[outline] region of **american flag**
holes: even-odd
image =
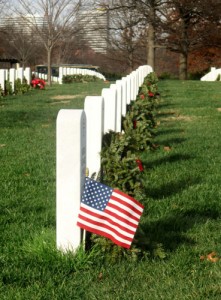
[[[118,190],[113,189],[103,184],[86,177],[85,185],[81,201],[80,210],[78,217],[77,224],[81,228],[93,233],[109,238],[116,244],[125,248],[130,248],[132,242],[141,216],[144,208],[137,200]]]

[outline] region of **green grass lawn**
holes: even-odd
[[[124,261],[113,264],[103,264],[97,253],[86,254],[80,250],[76,256],[69,254],[63,255],[55,250],[55,131],[57,112],[62,108],[83,108],[85,95],[100,95],[102,87],[108,87],[103,83],[96,83],[64,85],[55,85],[43,91],[32,91],[22,96],[8,97],[0,101],[0,220],[1,227],[0,236],[0,299],[14,300],[39,299],[83,299],[87,300],[100,299],[120,300],[191,299],[201,300],[208,299],[221,299],[221,261],[215,262],[200,260],[200,256],[205,256],[214,250],[221,256],[221,187],[221,153],[220,149],[221,115],[221,82],[175,81],[159,81],[159,87],[161,98],[157,113],[158,128],[155,140],[156,151],[143,153],[145,192],[143,199],[145,209],[140,226],[145,235],[145,242],[162,244],[166,257],[162,259],[150,256],[137,261]],[[76,95],[71,99],[67,99],[69,95]]]

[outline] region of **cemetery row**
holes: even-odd
[[[94,76],[100,79],[105,80],[105,78],[102,74],[98,72],[93,70],[77,68],[65,67],[59,67],[59,75],[58,77],[54,76],[52,76],[52,81],[57,83],[62,84],[63,78],[63,76],[72,75],[81,75],[86,76],[84,75]],[[43,80],[47,80],[47,74],[45,74],[34,72],[33,74],[37,77],[43,79]]]
[[[98,174],[101,167],[101,159],[100,155],[102,148],[102,136],[110,131],[117,132],[122,132],[122,117],[126,117],[127,107],[132,101],[136,100],[140,87],[143,83],[145,77],[152,72],[152,67],[144,65],[140,67],[129,75],[117,81],[108,88],[103,89],[100,96],[86,96],[83,110],[65,109],[60,110],[57,117],[57,130],[56,135],[57,139],[56,154],[56,164],[57,168],[56,175],[56,215],[57,247],[63,251],[73,250],[77,249],[83,240],[83,235],[81,229],[76,225],[85,178],[85,171],[87,168],[89,177],[94,173]]]
[[[6,83],[9,82],[13,93],[15,90],[15,84],[16,80],[20,79],[21,83],[22,83],[26,82],[30,86],[31,82],[33,76],[47,81],[47,74],[44,74],[35,72],[31,72],[30,66],[26,68],[20,68],[0,69],[0,87],[4,95],[5,93],[6,87]],[[55,82],[62,84],[62,82],[63,76],[70,75],[87,75],[94,76],[102,80],[105,80],[105,77],[100,73],[92,70],[72,68],[60,67],[59,70],[59,75],[58,77],[52,76],[52,81]]]
[[[9,82],[11,86],[12,92],[14,92],[15,88],[15,81],[20,78],[21,83],[23,83],[25,79],[28,85],[32,84],[31,83],[31,80],[33,75],[37,78],[43,79],[43,80],[47,81],[47,74],[32,72],[31,71],[30,67],[26,67],[28,68],[20,68],[14,69],[16,68],[6,69],[0,69],[0,87],[4,95],[4,92],[6,88],[6,84],[7,80]],[[105,77],[100,73],[96,71],[92,70],[76,68],[60,67],[59,70],[59,75],[58,77],[52,76],[52,82],[56,82],[60,84],[62,84],[63,76],[70,75],[87,75],[94,76],[102,80],[105,80]],[[207,74],[201,78],[201,81],[213,81],[220,80],[221,73],[221,69],[211,68],[211,71]]]
[[[6,69],[0,69],[0,87],[4,94],[6,87],[7,80],[10,83],[12,91],[16,90],[15,89],[15,84],[16,80],[20,79],[21,83],[23,83],[25,79],[28,85],[32,84],[31,83],[31,70],[28,66],[27,68],[20,68],[14,69],[16,68]]]

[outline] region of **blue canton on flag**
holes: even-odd
[[[82,197],[82,203],[99,210],[102,211],[104,210],[110,198],[110,196],[112,193],[113,189],[95,181],[93,181],[88,178],[86,178],[86,182],[84,191]]]
[[[78,226],[90,232],[104,236],[110,239],[116,244],[126,248],[130,248],[132,242],[144,207],[137,200],[118,190],[113,189],[105,185],[86,177],[85,186],[82,197],[77,223]]]

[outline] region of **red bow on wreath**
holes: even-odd
[[[140,172],[144,171],[143,164],[142,166],[142,161],[140,159],[136,159],[136,162],[138,167],[140,171]]]
[[[33,79],[31,82],[31,84],[33,88],[37,88],[44,89],[45,87],[45,81],[41,79]]]

